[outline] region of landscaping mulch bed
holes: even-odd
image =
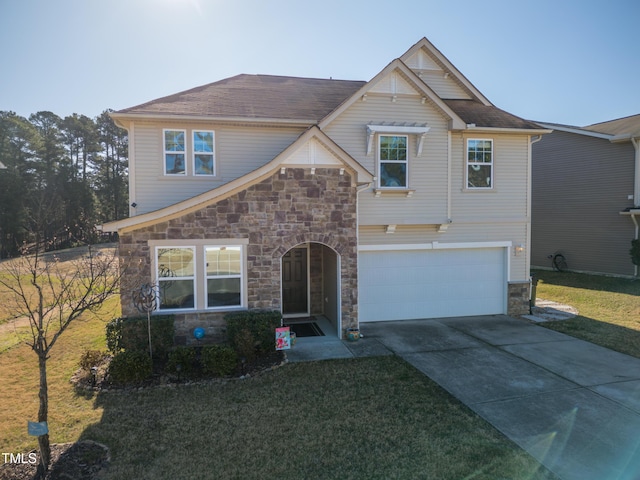
[[[75,443],[55,444],[51,445],[51,466],[44,480],[92,480],[103,469],[107,467],[110,461],[109,449],[105,446],[92,441],[82,441]],[[0,468],[0,480],[33,480],[37,470],[37,464],[23,463],[5,463]],[[37,453],[36,449],[28,453]],[[25,461],[31,457],[27,454]]]
[[[226,380],[235,378],[242,379],[252,377],[279,367],[286,362],[286,357],[282,351],[275,351],[267,355],[258,356],[254,361],[241,365],[233,375],[226,377],[214,377],[201,374],[195,374],[187,377],[167,374],[155,374],[150,378],[140,383],[121,385],[112,384],[107,377],[108,365],[111,357],[106,357],[104,361],[98,366],[95,381],[90,373],[81,369],[72,376],[71,382],[78,391],[99,391],[139,389],[163,385],[170,385],[191,384],[204,381]]]

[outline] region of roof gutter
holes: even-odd
[[[467,124],[466,129],[462,130],[467,132],[471,131],[481,133],[517,133],[531,135],[541,135],[553,133],[553,129],[538,129],[516,128],[488,127],[477,126],[474,124]]]
[[[120,126],[124,125],[128,121],[151,120],[149,121],[162,120],[188,121],[199,122],[210,122],[236,124],[268,124],[282,126],[309,127],[318,123],[317,119],[293,119],[271,118],[245,117],[233,117],[198,115],[149,114],[145,113],[141,114],[134,114],[113,112],[109,114],[114,121]]]

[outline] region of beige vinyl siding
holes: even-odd
[[[451,76],[445,77],[445,73],[442,71],[424,71],[420,72],[416,71],[423,81],[443,99],[471,99],[472,97],[455,82]]]
[[[423,225],[399,226],[394,234],[386,234],[383,226],[363,226],[359,228],[359,245],[394,245],[427,244],[434,242],[445,243],[510,242],[515,246],[527,244],[527,222],[515,223],[487,223],[483,225],[469,224],[460,224],[452,223],[444,233],[437,233],[435,226]],[[529,277],[526,251],[518,255],[514,255],[514,249],[512,249],[510,259],[510,281],[526,281]]]
[[[367,141],[366,126],[371,123],[426,124],[431,128],[424,142],[422,154],[416,158],[417,135],[409,135],[409,189],[416,190],[411,197],[383,196],[376,198],[372,188],[359,193],[359,225],[443,223],[447,218],[447,120],[429,104],[421,104],[421,96],[398,96],[393,103],[390,95],[368,95],[366,101],[358,101],[332,122],[326,129],[327,134],[355,159],[376,176],[380,175],[376,168],[377,150],[377,138],[370,154],[366,155]]]
[[[588,272],[622,275],[634,275],[634,268],[629,253],[634,235],[634,227],[630,217],[618,214],[626,208],[633,206],[633,200],[627,199],[634,192],[634,150],[631,143],[612,143],[607,140],[566,132],[556,131],[533,145],[532,264],[536,266],[551,267],[551,263],[546,256],[559,252],[565,255],[569,269]]]
[[[495,221],[526,222],[528,215],[528,174],[529,137],[525,135],[512,135],[500,134],[492,135],[469,132],[464,134],[452,134],[452,220],[456,223],[482,223]],[[493,139],[493,189],[466,189],[467,148],[467,139]]]
[[[252,171],[270,161],[295,140],[304,130],[295,128],[261,128],[222,126],[200,123],[166,123],[136,122],[134,130],[135,134],[135,154],[134,158],[136,199],[130,199],[138,205],[134,214],[141,214],[168,206],[220,186]],[[187,149],[186,154],[187,176],[164,176],[163,163],[163,129],[187,129]],[[215,130],[215,152],[216,176],[194,176],[192,162],[192,130]]]

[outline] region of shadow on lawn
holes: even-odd
[[[576,288],[617,293],[640,296],[640,279],[633,279],[586,274],[567,272],[558,272],[546,270],[536,270],[532,272],[538,280],[548,284]]]
[[[565,297],[565,302],[577,308],[579,312],[577,316],[568,320],[547,322],[540,324],[546,327],[616,351],[640,358],[640,324],[633,323],[637,312],[634,306],[636,300],[628,301],[623,305],[621,300],[608,294],[629,295],[635,297],[640,296],[640,280],[565,272],[535,271],[534,274],[539,281],[537,297],[545,298],[540,293],[541,285],[547,284],[556,288],[564,287],[578,289],[573,292],[569,290],[562,292]],[[585,295],[594,296],[588,303],[590,316],[586,316],[582,306],[578,300],[575,304],[570,301],[572,296],[582,297],[583,303]],[[599,313],[604,315],[600,318],[593,318]],[[577,291],[586,289],[586,293]]]

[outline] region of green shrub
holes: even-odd
[[[179,374],[188,377],[193,375],[196,370],[196,352],[194,347],[180,346],[169,352],[166,370],[170,373]],[[178,370],[178,365],[181,368]]]
[[[113,355],[124,350],[129,351],[148,352],[149,348],[147,317],[118,318],[113,320],[106,325],[106,334],[107,348]],[[152,347],[154,358],[161,359],[166,359],[169,352],[173,347],[174,337],[174,315],[159,315],[151,317],[151,327]]]
[[[79,364],[80,368],[86,371],[90,371],[91,368],[96,366],[103,362],[107,355],[107,353],[102,351],[96,350],[86,350],[81,356]]]
[[[640,240],[632,240],[631,243],[632,243],[632,247],[630,251],[630,254],[632,258],[632,264],[640,266]]]
[[[227,337],[230,344],[238,353],[249,361],[254,357],[256,353],[263,354],[271,352],[275,350],[275,329],[281,325],[281,313],[277,311],[246,311],[227,314],[225,318],[227,325]]]
[[[219,376],[224,376],[232,374],[236,368],[238,360],[236,352],[230,345],[211,345],[203,347],[201,355],[201,362],[204,373]]]
[[[109,366],[109,375],[112,382],[118,384],[123,384],[139,382],[144,380],[150,377],[152,373],[152,361],[147,352],[133,351],[122,351],[114,355]]]

